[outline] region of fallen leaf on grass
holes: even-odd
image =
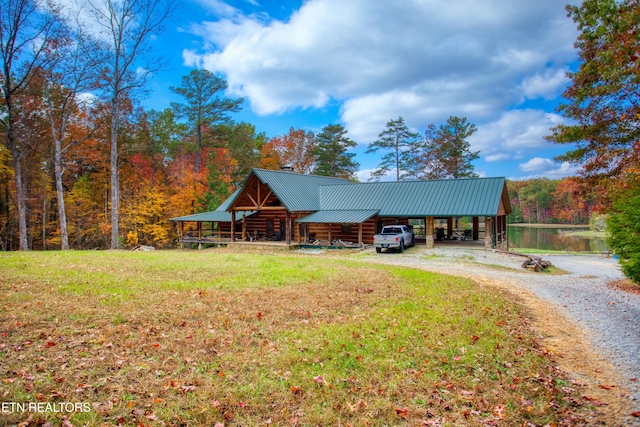
[[[616,387],[615,385],[610,385],[602,384],[601,383],[600,388],[607,390],[610,390]]]
[[[402,408],[395,408],[395,411],[398,416],[406,420],[408,419],[408,408],[404,407]]]
[[[368,408],[366,407],[368,406],[364,401],[360,400],[357,403],[353,404],[353,405],[348,402],[346,404],[348,408],[351,412],[356,412],[364,408]]]
[[[630,415],[634,417],[640,418],[640,411],[635,411],[637,412],[632,412]]]
[[[605,404],[601,402],[594,398],[585,395],[581,396],[586,400],[590,402],[593,406],[599,407],[605,405]]]
[[[182,387],[181,385],[181,389],[186,393],[193,391],[197,388],[196,387],[192,385],[187,386],[183,385]]]

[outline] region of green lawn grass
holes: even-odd
[[[395,268],[348,261],[350,256],[326,257],[284,253],[238,253],[231,250],[202,251],[0,253],[0,359],[3,402],[90,402],[90,412],[0,414],[5,425],[28,421],[35,425],[68,421],[74,425],[212,426],[371,425],[515,425],[574,424],[595,415],[577,385],[570,384],[538,344],[527,313],[509,294],[463,279],[404,268]]]

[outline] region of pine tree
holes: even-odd
[[[446,123],[437,127],[433,124],[429,125],[425,133],[423,163],[422,178],[431,179],[442,179],[476,177],[472,162],[479,158],[479,152],[472,152],[467,138],[474,134],[477,130],[475,125],[467,122],[466,118],[461,118],[454,116],[450,116]]]
[[[411,132],[405,124],[403,118],[401,116],[396,120],[392,120],[387,123],[387,128],[379,134],[379,139],[369,145],[366,154],[375,153],[381,150],[388,152],[382,156],[377,169],[372,172],[370,180],[376,181],[391,171],[395,171],[395,175],[396,181],[413,178],[415,175],[415,157],[418,152],[421,143],[418,139],[418,134]]]
[[[317,145],[314,151],[316,158],[316,167],[314,173],[318,175],[344,178],[353,180],[360,164],[353,160],[355,153],[348,153],[347,150],[356,146],[357,144],[346,136],[347,130],[341,124],[329,124],[323,128],[321,133],[317,135],[316,140]]]

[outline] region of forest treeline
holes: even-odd
[[[512,207],[512,212],[508,217],[508,223],[572,224],[589,224],[591,217],[598,207],[595,199],[580,191],[580,180],[574,177],[569,177],[555,180],[543,178],[524,180],[516,180],[506,181]]]

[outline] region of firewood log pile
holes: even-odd
[[[551,262],[542,260],[542,257],[538,256],[529,256],[523,263],[521,268],[532,269],[537,272],[546,272],[547,268],[548,268],[552,265]]]

